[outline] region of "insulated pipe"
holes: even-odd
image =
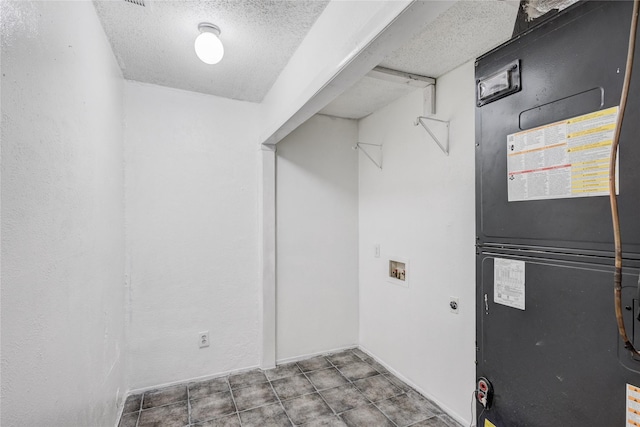
[[[622,300],[621,296],[622,288],[622,249],[618,208],[616,190],[616,160],[622,124],[626,107],[629,90],[634,58],[635,46],[638,22],[638,16],[640,0],[634,0],[633,12],[629,40],[627,59],[619,112],[618,114],[614,137],[611,147],[610,163],[609,168],[609,192],[614,236],[615,254],[614,291],[615,312],[618,326],[619,333],[624,343],[625,348],[627,349],[634,355],[640,356],[640,352],[635,348],[628,337],[624,323],[622,308]]]

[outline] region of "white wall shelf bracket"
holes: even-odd
[[[449,121],[440,120],[432,117],[418,116],[413,124],[417,127],[420,123],[443,152],[448,156],[449,154]],[[425,121],[431,121],[443,124],[446,128],[446,132],[442,141],[438,138]]]
[[[367,158],[378,168],[382,171],[382,145],[358,142],[355,146],[352,147],[352,149],[357,150],[359,150],[364,153]],[[379,162],[374,159],[364,148],[363,145],[369,146],[378,147],[379,151],[379,158],[380,158]]]

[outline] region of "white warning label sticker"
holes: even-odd
[[[509,135],[507,137],[507,167],[508,201],[520,201],[608,195],[610,150],[613,139],[618,112],[618,106]],[[616,176],[616,190],[618,184]]]
[[[521,261],[496,258],[494,260],[494,302],[500,304],[523,310],[525,310],[525,262]]]
[[[626,427],[640,427],[640,388],[627,384],[626,387]]]

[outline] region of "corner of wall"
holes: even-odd
[[[379,170],[364,157],[360,157],[359,188],[360,344],[390,365],[404,378],[416,385],[429,396],[451,410],[458,419],[466,419],[470,393],[473,389],[475,370],[475,295],[474,100],[473,61],[437,78],[437,117],[450,122],[449,156],[445,155],[422,127],[411,123],[423,110],[422,91],[413,92],[359,121],[359,140],[383,145],[383,169]],[[409,262],[409,285],[401,286],[389,279],[388,261],[398,257]],[[460,299],[460,314],[449,313],[449,300],[452,296]],[[374,245],[380,245],[380,258],[374,256]]]

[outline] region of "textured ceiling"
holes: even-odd
[[[124,75],[127,79],[253,102],[261,101],[327,4],[329,0],[144,0],[146,8],[123,0],[97,0],[94,4]],[[388,56],[380,65],[395,70],[431,77],[438,77],[509,39],[513,30],[519,2],[499,0],[460,0],[420,32],[414,39]],[[367,76],[323,109],[320,113],[347,118],[362,118],[416,88],[377,79]],[[197,25],[201,22],[212,22],[221,28],[221,39],[225,47],[225,57],[218,65],[207,65],[199,61],[194,52],[193,43],[198,34]]]
[[[321,110],[321,114],[344,118],[357,119],[364,117],[381,108],[387,105],[394,100],[399,98],[415,90],[417,87],[382,80],[373,77],[365,76],[355,85],[346,91],[323,109]]]
[[[406,45],[387,57],[380,65],[384,67],[436,78],[464,63],[484,53],[509,39],[512,34],[520,2],[506,1],[481,1],[460,1],[446,11],[433,23]]]
[[[483,0],[475,1],[467,1],[461,0],[454,5],[421,31],[407,44],[391,54],[379,65],[383,67],[409,73],[436,78],[464,63],[475,58],[509,39],[513,31],[519,5],[518,1]],[[383,81],[365,76],[361,81],[346,91],[323,109],[319,113],[345,118],[360,119],[401,97],[417,88]]]
[[[292,1],[270,0],[233,0],[165,1],[145,0],[146,7],[119,0],[94,1],[95,7],[126,79],[161,85],[234,99],[256,102],[261,101],[328,2],[324,0],[300,0]],[[217,65],[206,65],[197,58],[194,51],[194,41],[199,33],[197,27],[200,22],[210,22],[220,27],[225,53],[223,60]]]

